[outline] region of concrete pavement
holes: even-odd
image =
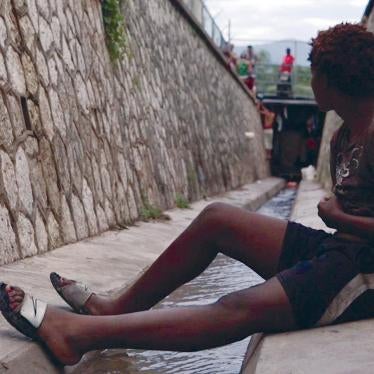
[[[108,232],[100,236],[62,247],[46,254],[27,259],[8,265],[0,267],[1,281],[21,286],[33,295],[54,305],[65,306],[63,302],[52,288],[49,282],[49,275],[50,271],[56,271],[67,277],[79,280],[87,284],[98,293],[121,288],[133,281],[147,266],[151,264],[175,237],[184,230],[205,206],[214,201],[226,202],[238,206],[244,206],[252,210],[256,210],[284,186],[284,181],[276,178],[268,178],[224,195],[193,203],[190,209],[184,210],[176,209],[166,212],[172,220],[163,222],[140,222],[126,230]],[[60,373],[65,371],[52,364],[44,352],[36,343],[31,342],[9,326],[4,319],[0,317],[0,373],[32,374],[37,373]],[[71,368],[64,370],[71,373]],[[73,372],[83,372],[78,369]]]

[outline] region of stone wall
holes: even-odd
[[[333,110],[327,114],[324,126],[323,138],[322,139],[318,163],[317,172],[317,176],[323,187],[329,190],[331,189],[332,183],[330,174],[329,159],[330,161],[329,152],[330,148],[329,146],[331,138],[333,134],[342,124],[342,120]],[[368,30],[374,32],[374,9],[370,9],[370,13],[367,18],[364,16],[364,21]]]
[[[110,61],[104,40],[100,0],[0,0],[0,188],[0,262],[4,263],[52,249],[136,220],[147,203],[164,208],[174,207],[177,193],[193,200],[225,191],[268,175],[263,146],[260,119],[250,96],[227,70],[218,53],[212,53],[212,47],[181,10],[168,0],[126,0],[123,9],[128,28],[128,48],[124,60],[114,66]],[[250,140],[243,135],[247,131],[255,131],[256,137]]]

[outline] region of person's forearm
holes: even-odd
[[[351,234],[357,236],[367,239],[374,243],[374,218],[370,217],[358,216],[352,215],[342,212],[336,218],[336,229],[340,232]]]

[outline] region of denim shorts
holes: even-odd
[[[339,238],[322,230],[317,230],[289,221],[276,276],[282,285],[288,297],[293,310],[295,320],[299,328],[313,327],[356,320],[365,318],[374,317],[374,245],[354,242]]]

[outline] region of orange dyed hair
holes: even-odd
[[[357,97],[370,97],[374,96],[374,34],[368,31],[362,26],[358,24],[343,23],[335,26],[325,31],[320,31],[316,38],[312,39],[311,45],[312,49],[309,56],[309,60],[311,63],[311,68],[317,72],[326,75],[329,83],[344,94]]]

